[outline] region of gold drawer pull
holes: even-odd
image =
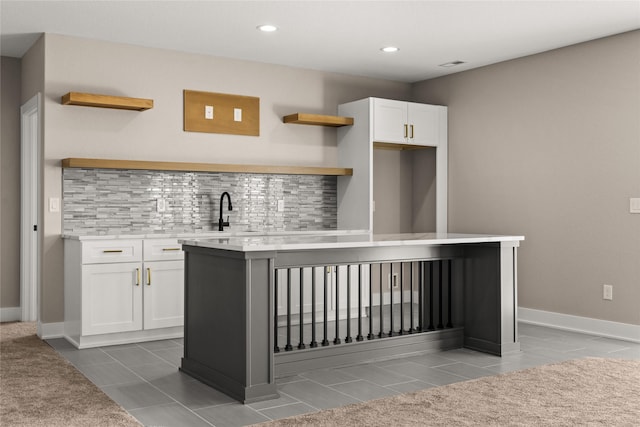
[[[147,268],[147,285],[150,286],[151,284],[151,273],[150,268]]]
[[[161,250],[166,251],[179,251],[182,249],[180,248],[164,248]]]
[[[139,286],[140,284],[140,269],[138,268],[136,268],[136,286]]]
[[[113,250],[103,250],[103,253],[121,253],[124,251],[120,249],[115,249]]]
[[[404,124],[404,138],[407,138],[408,136],[408,124]]]
[[[410,125],[410,138],[413,139],[414,137],[414,125]]]

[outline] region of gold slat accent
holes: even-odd
[[[119,109],[142,111],[153,108],[153,100],[151,99],[135,98],[116,96],[74,92],[70,92],[62,96],[61,101],[62,105],[72,105],[96,107]]]
[[[353,168],[347,168],[311,167],[303,166],[283,166],[226,164],[175,162],[145,161],[127,160],[95,159],[79,158],[66,158],[61,161],[62,168],[93,168],[112,169],[155,170],[178,171],[243,173],[276,174],[301,175],[318,175],[341,176],[349,176],[353,175]]]

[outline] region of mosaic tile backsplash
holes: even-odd
[[[337,229],[337,178],[332,176],[218,173],[120,170],[67,168],[63,170],[63,233],[76,233],[97,235],[176,232],[193,232],[217,230],[220,211],[220,196],[225,191],[230,193],[233,207],[233,211],[228,211],[225,199],[223,213],[225,221],[228,215],[231,227],[224,228],[229,231],[299,231]],[[157,199],[164,199],[167,206],[165,212],[158,212]],[[284,200],[284,211],[278,212],[278,200]]]

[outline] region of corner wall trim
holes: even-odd
[[[21,307],[2,307],[0,310],[0,322],[9,322],[20,321],[22,314]]]
[[[523,323],[544,326],[552,328],[571,331],[634,342],[640,343],[640,325],[635,325],[590,318],[545,311],[521,307],[518,307],[518,320]]]
[[[64,335],[64,322],[50,323],[44,323],[38,322],[37,327],[37,334],[41,339],[45,339],[62,338]]]

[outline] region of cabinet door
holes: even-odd
[[[432,146],[437,146],[440,135],[440,115],[442,108],[441,106],[413,103],[408,103],[408,120],[409,126],[408,139],[408,143],[413,145]]]
[[[184,261],[154,261],[144,263],[144,329],[151,329],[178,326],[184,325]]]
[[[408,132],[407,107],[407,103],[402,101],[389,100],[383,99],[373,99],[373,139],[375,142],[398,143],[402,144],[407,143]]]
[[[83,265],[82,270],[82,335],[88,335],[141,330],[142,326],[142,267],[141,263],[116,263],[112,264],[105,264]]]

